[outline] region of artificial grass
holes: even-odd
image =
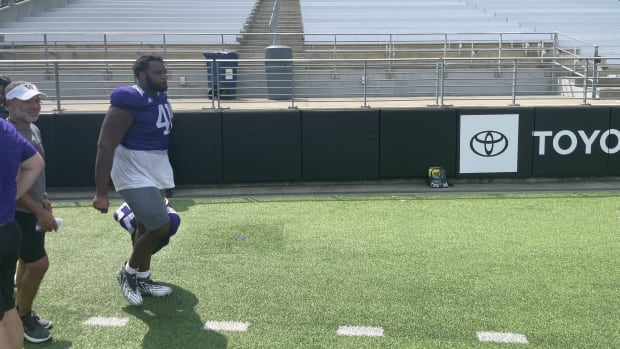
[[[26,344],[26,348],[491,348],[508,346],[503,344],[480,343],[475,336],[477,331],[524,333],[532,348],[605,348],[620,347],[617,325],[620,321],[618,258],[619,240],[616,236],[620,193],[583,193],[575,194],[525,194],[382,196],[264,197],[229,199],[172,199],[182,218],[181,228],[169,245],[153,257],[153,278],[174,287],[173,295],[163,299],[147,299],[142,307],[130,307],[122,297],[114,275],[130,252],[129,237],[113,220],[111,214],[100,215],[86,202],[55,202],[55,214],[65,220],[61,231],[46,236],[51,266],[34,305],[37,312],[55,321],[53,342],[38,345]],[[384,328],[384,337],[350,337],[336,335],[338,326],[371,326]],[[248,332],[203,331],[206,320],[250,322]],[[95,327],[82,324],[92,316],[129,318],[125,327]]]

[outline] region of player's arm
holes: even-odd
[[[109,187],[110,173],[112,167],[114,152],[116,148],[121,142],[123,137],[132,123],[132,118],[129,112],[119,107],[113,106],[109,108],[102,124],[97,145],[97,153],[95,167],[95,182],[96,188],[95,197],[93,200],[93,207],[103,213],[107,212],[109,204],[108,191]]]
[[[16,180],[17,188],[17,192],[16,197],[17,199],[24,195],[32,185],[38,176],[45,166],[45,163],[43,159],[40,154],[36,153],[34,155],[27,159],[21,162],[19,171]]]
[[[47,199],[43,202],[38,202],[28,193],[26,193],[17,199],[16,203],[20,206],[26,209],[30,212],[35,216],[37,220],[37,224],[40,228],[40,231],[46,232],[49,231],[56,231],[58,227],[51,210],[51,205],[49,205],[49,201]]]

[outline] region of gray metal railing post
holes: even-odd
[[[499,34],[498,53],[498,63],[496,75],[497,77],[501,77],[502,75],[502,69],[501,65],[502,55],[503,35],[502,33]]]
[[[437,59],[436,66],[436,88],[435,105],[440,107],[444,106],[443,100],[444,98],[443,93],[444,95],[444,86],[445,64],[445,58]]]
[[[552,81],[557,82],[558,80],[558,75],[557,71],[558,63],[557,58],[559,54],[559,39],[558,34],[556,31],[553,35],[553,56],[552,60],[553,64],[551,71],[552,77]],[[556,89],[557,91],[561,91],[561,85],[560,87],[558,82],[556,85]]]
[[[103,35],[103,41],[104,55],[104,59],[108,60],[108,48],[107,39],[107,35],[105,32]]]
[[[364,61],[363,66],[363,74],[362,78],[363,84],[363,103],[362,107],[365,108],[369,107],[368,106],[367,101],[367,86],[368,82],[367,75],[367,61]]]
[[[598,84],[599,74],[599,69],[601,60],[599,57],[598,51],[599,47],[598,45],[594,45],[594,52],[593,69],[592,76],[593,74],[592,83],[592,99],[597,99]]]
[[[216,59],[212,57],[211,70],[211,89],[210,94],[211,92],[212,109],[216,110],[215,102],[216,104],[216,98],[219,98],[219,93],[215,93],[217,88],[215,82],[215,74],[217,74],[216,69]],[[219,109],[219,100],[218,103],[218,108],[216,109]]]
[[[336,66],[337,52],[337,34],[334,34],[333,45],[333,51],[334,67]]]
[[[516,103],[517,85],[517,59],[513,59],[513,70],[512,89],[512,101],[511,106],[520,106],[518,105],[520,104]]]
[[[396,54],[393,45],[394,45],[393,40],[392,34],[390,34],[389,37],[389,56],[388,58],[390,59],[388,68],[388,72],[390,73],[392,72],[393,60],[394,59]]]
[[[332,79],[336,79],[338,77],[337,74],[337,34],[334,34],[333,55],[333,71],[331,77]]]
[[[440,62],[441,61],[437,60],[435,69],[436,79],[435,78],[436,82],[435,103],[435,106],[439,106],[440,85]]]
[[[49,51],[48,47],[47,34],[43,34],[44,46],[44,59],[49,59]]]
[[[47,34],[43,34],[44,46],[44,53],[45,57],[44,58],[46,61],[45,65],[46,67],[45,72],[45,76],[46,80],[50,80],[51,78],[51,73],[48,61],[49,59],[48,45]]]
[[[107,80],[112,80],[112,74],[110,70],[109,71],[108,54],[108,50],[107,35],[105,32],[103,35],[104,56],[105,62],[104,79]]]
[[[444,95],[445,89],[444,91],[445,75],[446,60],[444,57],[441,61],[440,78],[440,84],[441,88],[440,93],[440,106],[444,107]]]
[[[297,109],[297,107],[295,105],[295,87],[296,89],[295,82],[295,70],[293,69],[291,69],[291,106],[288,108],[293,109]]]
[[[166,34],[164,34],[166,33],[162,34],[163,46],[163,50],[165,56],[167,53],[167,47]]]
[[[63,111],[62,107],[61,106],[61,99],[60,80],[59,67],[58,62],[54,62],[54,69],[55,83],[56,103],[56,107],[55,111],[59,112],[57,113],[62,113]]]
[[[589,60],[586,59],[585,62],[583,78],[583,96],[582,103],[583,105],[587,105],[588,82],[589,66]]]

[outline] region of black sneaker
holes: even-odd
[[[24,330],[24,338],[28,341],[32,343],[41,343],[49,340],[53,337],[49,330],[43,327],[38,321],[34,312],[31,312],[21,317],[22,322]]]
[[[169,295],[172,293],[172,289],[170,287],[162,285],[158,283],[153,281],[148,277],[146,278],[137,278],[138,284],[138,290],[142,296],[164,297]]]
[[[137,286],[137,274],[130,274],[125,271],[125,266],[123,265],[117,274],[117,280],[121,288],[124,297],[130,304],[134,306],[138,306],[142,304],[143,300]]]
[[[34,317],[44,328],[49,330],[50,329],[53,327],[53,322],[50,320],[42,318],[34,311],[32,311],[32,313]]]

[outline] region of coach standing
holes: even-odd
[[[44,167],[44,161],[33,146],[28,143],[23,137],[18,134],[14,127],[4,120],[0,118],[0,172],[0,348],[6,349],[23,348],[23,326],[15,307],[15,301],[13,297],[14,287],[14,279],[21,240],[21,231],[14,219],[15,213],[15,200],[23,195],[34,182]]]
[[[46,194],[46,174],[42,172],[27,193],[18,199],[15,218],[19,225],[22,232],[22,243],[20,257],[18,262],[16,279],[17,293],[16,303],[18,312],[22,320],[25,339],[33,343],[40,343],[51,339],[52,335],[49,330],[53,323],[46,319],[40,318],[32,308],[34,301],[44,277],[49,267],[49,261],[45,247],[45,236],[47,231],[56,231],[58,227],[52,212],[52,206]],[[41,98],[46,96],[34,84],[23,81],[16,81],[9,84],[5,90],[6,104],[10,114],[7,119],[17,130],[38,152],[41,156],[45,157],[40,130],[34,123],[38,121],[41,109]]]

